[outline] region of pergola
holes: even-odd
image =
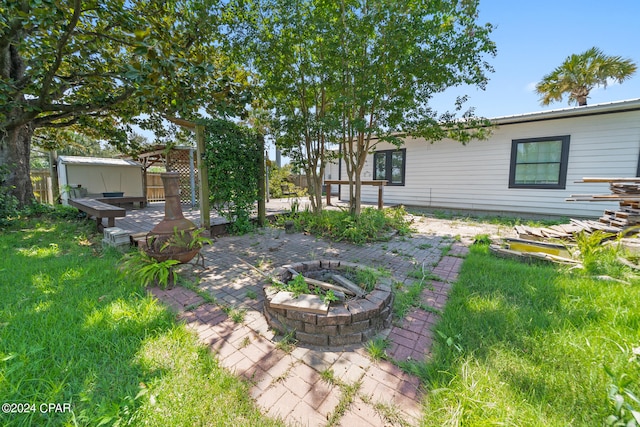
[[[147,173],[149,168],[155,165],[161,165],[165,167],[167,171],[179,172],[181,177],[180,184],[182,203],[190,203],[194,208],[199,200],[197,189],[198,177],[196,147],[180,146],[169,147],[165,145],[155,145],[147,150],[137,154],[132,159],[142,164],[144,172],[143,179],[144,189],[148,186]]]
[[[209,186],[208,179],[207,166],[205,162],[199,160],[204,159],[205,153],[205,149],[204,126],[193,122],[178,118],[165,116],[165,118],[171,122],[184,128],[195,132],[196,140],[195,157],[193,147],[179,147],[189,149],[189,165],[192,200],[195,199],[195,183],[197,179],[198,196],[201,226],[209,228],[210,224]],[[143,183],[146,189],[146,174],[149,167],[159,162],[164,162],[169,171],[171,155],[165,153],[180,152],[177,146],[169,150],[163,149],[159,146],[154,149],[150,150],[143,155],[139,155],[137,159],[144,167],[144,181]],[[262,226],[265,222],[266,213],[265,198],[265,183],[264,158],[260,161],[261,167],[259,187],[258,214],[258,223]],[[264,154],[263,150],[260,151]]]

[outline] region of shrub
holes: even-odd
[[[329,238],[336,241],[347,241],[358,244],[375,241],[387,241],[396,232],[400,235],[410,234],[410,225],[405,218],[406,212],[403,207],[380,210],[372,208],[364,208],[359,216],[352,216],[347,210],[326,210],[317,215],[309,211],[298,212],[290,218],[294,223],[295,230],[307,232],[312,234]]]

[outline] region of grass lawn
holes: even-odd
[[[0,413],[0,425],[155,425],[159,426],[226,425],[232,426],[280,425],[260,415],[250,399],[246,385],[222,369],[206,348],[197,344],[194,336],[178,323],[167,309],[147,295],[144,289],[117,271],[117,264],[122,254],[112,250],[101,250],[100,237],[94,233],[94,223],[85,221],[32,219],[0,231],[0,403],[14,403],[12,411],[21,409],[27,413]],[[60,404],[50,408],[46,404]]]
[[[640,283],[627,284],[598,280],[552,266],[528,265],[515,261],[498,259],[489,254],[486,247],[474,246],[464,263],[458,282],[454,286],[436,333],[438,339],[431,361],[407,363],[405,367],[418,374],[424,381],[428,390],[425,401],[423,426],[463,425],[468,426],[506,425],[521,426],[600,426],[609,415],[618,415],[608,396],[611,384],[625,385],[636,396],[640,396],[640,364],[632,349],[640,347]],[[623,394],[625,402],[640,410],[640,404]],[[610,378],[604,367],[613,372],[615,379]]]

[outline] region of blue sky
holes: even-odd
[[[526,0],[522,1],[494,0],[480,0],[480,23],[490,22],[495,28],[491,36],[497,47],[497,57],[488,59],[494,68],[485,91],[469,88],[454,88],[434,98],[432,105],[437,111],[451,109],[456,94],[467,94],[470,98],[466,106],[473,106],[477,115],[491,118],[500,116],[541,111],[568,107],[567,99],[544,107],[539,104],[539,97],[534,90],[535,84],[559,65],[571,54],[581,53],[594,46],[600,48],[605,54],[630,58],[640,67],[640,0],[617,0],[607,1],[585,0]],[[591,92],[588,104],[616,101],[640,97],[640,71],[622,84],[609,85],[606,89],[599,88]]]

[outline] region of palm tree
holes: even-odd
[[[562,64],[549,74],[543,77],[542,81],[536,85],[536,91],[541,97],[541,105],[547,105],[555,101],[562,101],[563,94],[569,93],[568,101],[570,105],[575,102],[580,106],[587,105],[587,99],[591,90],[598,86],[606,87],[611,80],[620,83],[634,74],[637,68],[636,64],[629,59],[624,59],[619,56],[607,56],[599,49],[594,47],[580,54],[571,54]]]

